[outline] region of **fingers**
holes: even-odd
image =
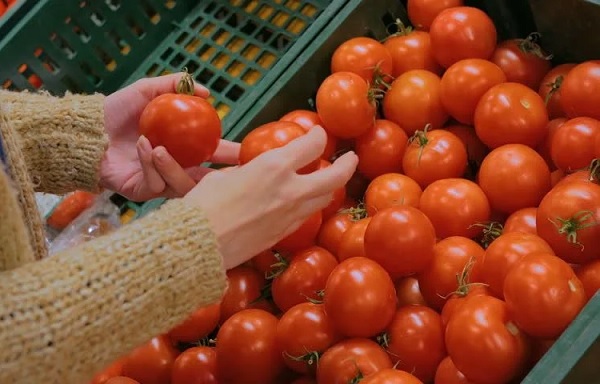
[[[154,165],[152,158],[152,146],[148,139],[142,135],[137,141],[136,148],[141,165],[146,186],[152,194],[159,194],[165,189],[166,185],[162,177]]]
[[[175,92],[178,84],[184,73],[175,73],[173,74],[143,79],[139,81],[139,91],[145,95],[148,99],[153,99],[162,94]],[[208,89],[194,81],[194,94],[200,97],[207,98],[210,93]]]
[[[198,182],[209,173],[217,170],[215,169],[214,169],[206,167],[194,167],[192,168],[186,169],[186,173],[196,182]]]
[[[273,152],[277,151],[277,156],[279,156],[286,161],[290,163],[290,166],[297,170],[309,164],[320,157],[324,152],[327,140],[327,136],[325,130],[319,126],[315,126],[304,135],[292,141],[283,147],[273,151]]]
[[[156,168],[168,186],[176,195],[181,196],[185,195],[188,192],[195,186],[195,182],[193,178],[189,176],[186,172],[173,158],[164,147],[158,146],[152,152],[152,159]]]
[[[213,155],[211,159],[212,163],[233,165],[238,163],[241,144],[239,143],[221,139],[216,151]]]
[[[317,197],[334,191],[345,186],[355,172],[358,162],[358,158],[354,152],[348,152],[340,157],[331,165],[322,169],[306,175],[298,175],[303,180],[302,185],[306,188],[308,188],[307,195]]]

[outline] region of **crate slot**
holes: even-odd
[[[270,17],[274,12],[273,6],[265,5],[264,4],[260,6],[255,13],[258,17],[264,20],[268,20]]]
[[[302,2],[298,0],[288,0],[285,4],[286,8],[288,8],[291,10],[295,10],[299,8],[302,4]]]
[[[243,20],[243,18],[240,14],[234,13],[229,17],[228,17],[226,21],[225,20],[226,25],[230,26],[231,27],[236,28],[240,25]]]
[[[81,62],[80,67],[82,70],[87,76],[90,81],[90,82],[96,86],[101,82],[101,77],[86,63],[82,63]]]
[[[190,60],[186,63],[185,67],[187,68],[188,72],[192,74],[196,72],[200,67],[198,63],[196,61]]]
[[[141,1],[144,12],[152,24],[156,24],[155,25],[159,23],[161,18],[160,13],[153,8],[147,1],[143,0]]]
[[[260,41],[266,43],[268,43],[272,37],[273,37],[274,33],[270,28],[266,27],[262,27],[256,34],[255,37]]]
[[[207,62],[212,60],[212,59],[218,51],[214,46],[206,45],[204,45],[200,50],[198,54],[198,57],[203,61]]]
[[[222,20],[226,18],[230,15],[230,10],[225,7],[221,7],[214,13],[214,17],[218,20]]]
[[[259,53],[260,53],[261,49],[255,45],[251,44],[248,44],[242,51],[242,56],[248,60],[252,62]]]
[[[90,41],[91,37],[89,33],[77,24],[75,24],[71,19],[71,24],[73,25],[72,30],[81,40],[84,44]]]
[[[254,85],[259,80],[261,76],[260,72],[259,72],[254,69],[249,69],[241,78],[246,84],[250,85]]]
[[[228,74],[232,76],[237,78],[242,72],[245,68],[246,67],[243,63],[239,62],[241,61],[233,60],[227,68],[226,70]]]
[[[52,60],[48,54],[39,48],[34,51],[34,56],[42,63],[42,67],[46,69],[48,72],[53,73],[53,74],[58,72],[60,68],[59,67],[57,63],[53,60]]]
[[[177,53],[170,61],[169,64],[174,67],[176,68],[180,67],[183,62],[185,59],[185,58],[181,53]]]
[[[155,63],[151,65],[151,67],[146,72],[146,76],[150,77],[154,77],[159,71],[160,68],[158,64]]]
[[[132,18],[128,18],[127,20],[127,24],[129,27],[134,36],[135,36],[139,39],[141,39],[145,36],[145,32],[143,28],[134,20]]]
[[[209,2],[204,10],[207,14],[211,14],[217,8],[217,4],[213,1]]]
[[[223,92],[228,85],[229,85],[229,81],[221,76],[220,76],[215,79],[211,85],[214,90],[218,92]]]
[[[121,0],[105,0],[106,5],[108,6],[110,10],[115,11],[116,11],[120,8],[121,4]]]
[[[114,30],[108,32],[108,36],[109,38],[115,45],[123,55],[127,55],[130,51],[130,47],[126,40],[125,40],[121,37]]]
[[[274,63],[277,59],[276,56],[271,53],[267,52],[263,52],[258,59],[257,62],[260,66],[266,69],[270,68]]]
[[[301,14],[311,18],[317,13],[317,9],[312,5],[310,4],[306,4],[301,10]]]
[[[106,20],[105,19],[100,13],[96,12],[92,12],[90,16],[90,19],[96,26],[101,27],[105,24]]]
[[[75,82],[72,78],[68,76],[64,76],[61,80],[61,81],[67,88],[73,92],[77,93],[81,93],[81,90],[78,84],[78,82]]]
[[[215,75],[215,73],[209,69],[208,68],[204,68],[196,77],[196,79],[199,83],[203,84],[207,84],[212,80]]]
[[[168,48],[160,57],[160,59],[164,61],[168,60],[168,58],[172,55],[174,51],[173,48]]]
[[[177,45],[181,45],[189,36],[189,34],[185,31],[181,33],[181,34],[175,41]]]
[[[244,89],[237,85],[233,85],[230,90],[226,93],[226,97],[232,101],[236,101],[240,99],[244,94],[245,93]]]
[[[107,68],[107,69],[113,65],[114,65],[113,69],[113,71],[115,66],[116,68],[116,63],[112,57],[106,53],[103,49],[98,46],[94,48],[97,55]]]
[[[67,41],[57,34],[53,33],[50,38],[50,39],[56,46],[58,48],[70,59],[74,57],[76,55],[76,51],[67,43]]]
[[[233,53],[237,53],[239,51],[244,47],[245,43],[243,39],[238,37],[232,37],[226,45],[226,48]]]
[[[194,54],[200,45],[201,43],[201,41],[199,39],[194,37],[185,47],[186,52]]]
[[[240,30],[243,33],[248,35],[252,35],[259,27],[258,24],[251,20],[248,20],[245,24]]]
[[[225,41],[229,38],[230,34],[229,32],[223,29],[219,28],[212,36],[211,39],[214,41],[219,45],[225,45]]]

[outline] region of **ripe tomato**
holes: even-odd
[[[295,231],[278,242],[274,247],[274,249],[287,252],[294,252],[314,245],[322,223],[322,211],[318,211],[313,214]]]
[[[446,302],[446,298],[459,289],[457,278],[472,265],[483,262],[485,251],[479,244],[472,240],[464,237],[454,236],[442,240],[437,243],[434,248],[434,256],[432,262],[418,275],[419,287],[422,294],[429,306],[437,310],[441,310]],[[471,273],[469,283],[481,282],[479,277]]]
[[[550,120],[547,126],[547,134],[545,138],[542,142],[537,148],[537,152],[543,157],[551,171],[557,170],[557,168],[552,159],[551,153],[552,149],[552,141],[556,132],[561,125],[568,120],[564,118],[555,118],[557,119]]]
[[[413,207],[407,206],[396,206],[380,211],[372,217],[364,236],[365,252],[367,257],[377,262],[395,279],[423,271],[433,258],[433,251],[436,240],[435,230],[431,222],[424,213]]]
[[[369,85],[363,78],[353,72],[336,72],[329,76],[321,83],[316,96],[316,104],[317,112],[327,132],[336,137],[344,139],[356,138],[367,132],[374,124],[376,117],[376,103],[372,96]]]
[[[427,305],[427,304],[421,293],[418,279],[412,276],[399,279],[395,282],[395,286],[397,298],[397,307],[400,308],[404,306],[413,305]]]
[[[126,357],[123,362],[122,375],[131,378],[144,384],[162,384],[170,382],[172,366],[178,355],[178,351],[173,347],[169,339],[165,336],[157,336],[147,343],[137,348]]]
[[[600,135],[598,135],[596,139],[595,148],[595,150],[596,158],[600,158]]]
[[[453,362],[450,356],[446,356],[439,365],[436,372],[434,383],[437,384],[474,384],[466,378],[456,367]]]
[[[343,212],[339,212],[325,221],[321,227],[318,237],[317,242],[318,245],[326,249],[334,255],[338,254],[339,249],[343,235],[354,223],[350,214]]]
[[[409,20],[414,27],[421,30],[428,30],[432,23],[439,13],[448,8],[458,7],[463,5],[463,0],[407,0],[407,9]]]
[[[372,337],[384,330],[392,320],[396,306],[396,294],[393,282],[383,268],[375,262],[369,259],[361,257],[354,257],[340,263],[332,272],[325,287],[324,304],[326,312],[340,333],[348,337]]]
[[[348,40],[341,44],[334,52],[332,57],[331,68],[331,73],[344,72],[351,72],[360,76],[367,82],[373,84],[375,77],[378,73],[389,75],[392,73],[392,57],[389,51],[385,48],[383,44],[374,39],[367,37],[356,37]]]
[[[557,170],[559,169],[552,171],[551,176],[551,186],[554,187],[564,180],[565,176],[565,173],[561,170]],[[572,175],[574,175],[578,173],[578,172],[574,174]]]
[[[453,64],[461,60],[474,58],[487,59],[491,57],[496,46],[497,34],[493,21],[481,10],[471,7],[454,7],[443,10],[432,22],[430,30],[431,40],[435,59],[443,68],[448,68]]]
[[[397,173],[389,173],[377,177],[371,181],[365,193],[365,207],[369,216],[374,216],[377,212],[386,208],[398,205],[406,205],[418,207],[422,191],[421,187],[414,180],[407,176]]]
[[[567,117],[572,118],[581,116],[588,117],[600,120],[600,109],[597,108],[600,103],[600,62],[596,61],[588,61],[577,65],[568,72],[563,81],[561,87],[561,91],[560,104]]]
[[[300,137],[306,133],[305,129],[293,122],[285,121],[277,121],[262,125],[252,130],[245,136],[241,143],[239,158],[240,165],[244,165],[260,155],[270,150],[282,147],[294,140]],[[319,158],[306,166],[298,170],[298,173],[303,174],[310,173],[318,169],[320,163]]]
[[[522,84],[534,90],[538,90],[542,80],[546,74],[551,70],[551,64],[548,55],[544,53],[539,45],[534,41],[533,34],[524,39],[512,39],[504,41],[498,44],[490,60],[501,68],[505,74],[508,82],[513,82]]]
[[[393,67],[391,75],[395,78],[411,70],[418,69],[427,70],[438,75],[442,74],[442,69],[434,59],[431,45],[431,41],[429,33],[422,31],[413,31],[409,28],[401,26],[399,31],[395,34],[391,35],[384,43],[384,45],[390,53],[392,58]]]
[[[537,208],[533,207],[520,209],[514,212],[508,217],[504,224],[503,229],[503,233],[514,232],[520,232],[524,233],[537,234],[536,226],[536,222]]]
[[[462,123],[472,125],[474,121],[474,114],[478,103],[482,96],[491,88],[507,81],[504,73],[500,67],[489,61],[481,59],[465,59],[457,62],[450,66],[441,78],[440,93],[441,100],[444,107],[453,118]]]
[[[323,355],[319,361],[317,372],[317,382],[331,384],[346,384],[354,382],[358,382],[359,378],[365,378],[387,368],[392,368],[392,364],[386,352],[376,343],[368,339],[357,338],[342,341],[329,348]]]
[[[383,369],[364,379],[359,382],[365,384],[424,384],[418,378],[407,372],[398,370],[394,368],[386,368],[388,369]]]
[[[450,296],[442,308],[441,315],[442,322],[445,328],[453,314],[460,309],[468,297],[479,295],[490,295],[490,291],[486,285],[475,283],[470,285],[469,280],[465,285],[460,287],[452,296]]]
[[[466,148],[467,152],[469,167],[469,171],[473,174],[470,176],[475,176],[485,156],[489,153],[489,149],[487,147],[477,136],[473,127],[462,125],[452,125],[444,127],[444,129],[454,134],[462,141]]]
[[[446,327],[445,341],[448,352],[457,369],[461,372],[470,380],[477,383],[500,384],[508,383],[522,372],[527,360],[528,341],[525,335],[518,327],[512,323],[505,302],[493,297],[482,295],[475,295],[465,299],[462,305],[452,315]]]
[[[559,65],[550,70],[543,78],[539,86],[538,92],[545,101],[547,106],[549,117],[551,119],[561,118],[566,116],[561,104],[561,93],[560,89],[565,77],[576,64],[569,63]]]
[[[277,253],[269,249],[260,253],[252,258],[250,262],[250,267],[255,269],[266,277],[273,272],[274,267],[279,261],[277,257]]]
[[[542,142],[547,134],[548,116],[543,99],[534,91],[524,85],[516,83],[502,83],[491,88],[482,96],[475,110],[474,122],[477,135],[486,145],[492,149],[508,144],[523,144],[535,148]]]
[[[218,374],[219,380],[225,382],[233,384],[263,384],[274,383],[277,378],[284,370],[283,356],[277,340],[277,333],[278,319],[273,315],[265,311],[257,309],[246,309],[235,314],[222,325],[217,335],[218,342],[216,347]]]
[[[234,314],[242,310],[250,307],[260,298],[262,289],[266,283],[263,275],[255,269],[243,266],[239,266],[227,271],[228,284],[222,299],[220,306],[220,324],[224,322]]]
[[[353,223],[343,235],[340,242],[337,254],[336,253],[337,258],[340,262],[353,257],[365,257],[364,236],[371,219],[370,217],[366,217]]]
[[[186,94],[164,94],[155,98],[144,108],[139,120],[139,134],[147,137],[153,147],[163,146],[183,168],[197,166],[210,159],[217,148],[222,134],[221,123],[219,116],[213,106],[206,100],[200,97]]]
[[[307,132],[315,126],[319,126],[324,127],[317,113],[309,110],[295,110],[288,113],[281,118],[280,121],[293,122],[301,126]],[[337,146],[337,139],[327,132],[327,143],[324,152],[321,157],[322,159],[329,160],[335,154]]]
[[[532,254],[542,252],[553,253],[552,249],[549,244],[540,237],[533,234],[518,232],[508,232],[502,234],[489,245],[485,252],[480,272],[483,282],[487,283],[491,292],[498,298],[503,298],[503,290],[505,278],[508,272],[519,260]]]
[[[399,125],[409,136],[414,134],[415,131],[422,130],[429,124],[432,129],[441,128],[448,119],[448,114],[442,104],[440,96],[440,76],[426,70],[410,70],[396,78],[389,89],[386,93],[383,100],[383,111],[385,118]]]
[[[554,163],[558,168],[566,172],[570,172],[587,167],[595,157],[595,140],[600,134],[600,121],[587,117],[578,117],[566,121],[557,129],[552,139],[551,148],[551,156]]]
[[[485,158],[481,166],[479,176],[479,184],[488,198],[493,210],[508,214],[523,208],[537,206],[544,196],[550,189],[550,172],[548,166],[540,155],[529,147],[519,144],[508,144],[495,149]]]
[[[322,219],[325,220],[332,216],[340,210],[344,204],[346,197],[346,191],[345,186],[334,191],[332,200],[328,206],[322,210]],[[319,170],[332,165],[329,161],[322,159],[321,158]]]
[[[102,371],[97,373],[91,380],[90,384],[105,384],[110,379],[115,377],[119,377],[122,373],[122,369],[124,361],[124,359],[119,359],[111,364]]]
[[[462,176],[465,172],[468,161],[466,147],[458,137],[445,130],[439,129],[431,131],[418,131],[412,138],[405,152],[403,160],[403,165],[404,173],[416,181],[423,189],[435,181],[448,178],[457,178]]]
[[[69,194],[62,199],[60,203],[56,206],[47,220],[47,224],[53,228],[59,230],[63,230],[84,211],[94,203],[96,195],[85,191],[76,191]]]
[[[317,369],[317,365],[320,355],[342,338],[326,313],[323,305],[304,302],[291,308],[283,314],[277,326],[277,339],[283,353],[285,364],[295,372],[314,375]]]
[[[217,384],[217,356],[214,348],[201,346],[188,349],[178,356],[173,365],[170,384]]]
[[[217,303],[204,307],[200,308],[196,311],[182,323],[178,325],[169,331],[168,335],[173,342],[187,342],[189,343],[196,342],[210,334],[215,329],[219,322],[221,303]]]
[[[317,382],[311,377],[302,377],[293,381],[291,384],[317,384]]]
[[[597,258],[600,247],[600,185],[584,181],[574,181],[555,186],[544,198],[538,206],[537,217],[537,230],[540,237],[547,241],[557,255],[567,262],[578,264],[587,262]]]
[[[407,146],[408,138],[405,132],[396,124],[387,120],[376,120],[375,125],[366,133],[356,139],[355,148],[356,153],[359,158],[358,169],[364,176],[371,180],[383,174],[402,171],[402,160]]]
[[[142,384],[137,381],[127,377],[123,376],[117,376],[111,378],[104,383],[107,384]]]
[[[583,285],[586,296],[588,300],[592,298],[597,291],[600,290],[600,260],[594,260],[584,264],[578,269],[576,273]]]
[[[387,351],[392,361],[398,369],[409,372],[424,382],[430,382],[434,377],[437,366],[446,355],[444,339],[444,331],[440,315],[432,309],[425,306],[416,305],[399,308],[393,318],[382,337],[384,347]]]
[[[521,259],[508,271],[504,283],[504,296],[509,313],[519,327],[531,336],[543,339],[554,339],[561,335],[562,333],[577,315],[586,303],[586,297],[583,285],[571,267],[565,262],[551,253],[535,253]]]

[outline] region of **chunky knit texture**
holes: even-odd
[[[35,214],[34,190],[61,193],[76,189],[96,190],[99,166],[106,146],[106,137],[103,130],[103,99],[102,95],[55,97],[0,91],[0,128],[8,163],[5,170],[0,170],[0,344],[0,383],[63,383],[85,384],[95,373],[141,344],[179,323],[197,307],[218,301],[226,287],[225,274],[216,239],[202,211],[187,206],[180,200],[173,200],[151,215],[130,224],[112,234],[46,258],[40,217]]]

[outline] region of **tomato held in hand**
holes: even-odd
[[[299,125],[307,131],[316,126],[324,127],[317,113],[309,110],[295,110],[288,113],[279,120],[281,121],[293,122]],[[327,132],[327,143],[324,152],[321,157],[323,159],[330,160],[335,153],[337,148],[337,139]]]
[[[431,45],[431,41],[429,33],[422,31],[414,31],[409,28],[400,25],[399,31],[388,38],[383,44],[391,54],[393,65],[392,76],[395,78],[408,71],[418,69],[423,70],[427,70],[438,75],[442,74],[442,69],[434,59]]]
[[[458,7],[463,5],[463,0],[407,0],[407,9],[409,20],[414,27],[420,30],[429,30],[432,23],[439,13],[448,8]]]
[[[566,116],[561,104],[561,93],[560,89],[566,76],[577,64],[568,63],[556,66],[547,73],[542,80],[539,86],[538,92],[545,101],[550,119],[554,119],[564,117]]]
[[[422,191],[418,183],[411,178],[405,175],[397,173],[389,173],[376,177],[369,185],[365,193],[365,206],[368,216],[372,216],[384,209],[398,205],[406,205],[418,207]]]
[[[345,41],[335,50],[332,57],[331,68],[331,73],[344,72],[351,72],[360,76],[368,83],[373,84],[376,75],[390,75],[392,72],[392,57],[383,44],[376,40],[368,37],[356,37]]]
[[[571,118],[578,117],[588,117],[600,120],[600,110],[597,105],[600,105],[600,61],[587,61],[576,66],[570,70],[563,80],[561,87],[561,91],[560,103],[567,117]]]
[[[572,172],[587,167],[595,157],[595,142],[597,137],[600,136],[600,121],[589,117],[578,117],[566,121],[557,129],[553,136],[551,146],[551,156],[554,163],[557,167],[565,172]]]
[[[142,346],[137,348],[124,359],[122,375],[133,379],[145,384],[162,384],[170,382],[172,366],[178,355],[178,351],[173,347],[170,340],[165,336],[159,336],[154,338],[149,342]]]
[[[217,356],[214,348],[201,346],[188,349],[178,356],[173,365],[170,384],[218,384],[217,375]]]
[[[457,369],[452,360],[449,356],[446,356],[439,365],[436,372],[434,384],[475,384],[470,381]]]
[[[172,329],[167,335],[175,342],[187,342],[189,343],[196,342],[205,337],[213,331],[219,323],[220,315],[220,303],[218,303],[203,307],[198,309],[182,323]]]
[[[383,174],[402,171],[402,161],[408,142],[408,138],[405,132],[396,124],[387,120],[380,119],[376,121],[374,126],[363,135],[357,138],[355,144],[355,150],[359,160],[357,168],[364,176],[371,180]]]
[[[274,247],[275,250],[286,252],[295,252],[311,246],[315,244],[323,219],[321,211],[317,211],[306,220],[302,224],[299,228],[278,242]]]
[[[359,382],[365,384],[423,384],[423,382],[413,375],[405,371],[398,370],[393,368],[386,368],[388,369],[383,369],[364,379]]]

